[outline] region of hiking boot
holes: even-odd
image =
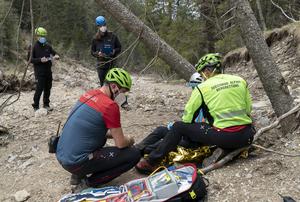
[[[36,111],[39,109],[39,106],[34,104],[32,104],[32,106],[35,112]]]
[[[84,190],[88,189],[89,187],[86,182],[85,180],[81,180],[81,182],[77,185],[71,185],[71,192],[74,193],[80,193]]]
[[[48,111],[53,111],[53,108],[49,106],[44,106],[44,108]]]
[[[83,178],[84,180],[84,177],[81,177],[77,175],[73,174],[72,173],[70,180],[70,185],[79,185],[81,182]]]
[[[145,158],[142,158],[136,165],[135,167],[138,172],[144,174],[149,174],[153,172],[157,167],[158,166],[154,166],[149,163]]]
[[[224,149],[220,148],[216,148],[212,154],[212,155],[204,159],[202,164],[204,168],[205,167],[206,167],[215,163],[225,156],[228,152],[227,153]]]

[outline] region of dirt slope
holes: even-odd
[[[63,195],[70,192],[69,181],[69,174],[61,168],[54,156],[47,153],[47,138],[56,132],[58,121],[65,121],[69,111],[80,95],[86,90],[97,86],[97,80],[96,73],[85,68],[73,61],[62,61],[54,65],[54,80],[51,98],[54,111],[46,115],[41,111],[34,113],[31,107],[33,92],[24,92],[18,102],[6,108],[0,118],[0,123],[10,129],[10,135],[0,135],[0,201],[15,201],[13,196],[17,191],[25,189],[30,195],[29,201],[56,201]],[[208,197],[207,201],[282,201],[278,194],[293,196],[296,201],[300,199],[300,158],[291,158],[258,151],[247,159],[239,159],[220,169],[206,175],[210,182]],[[134,137],[138,142],[157,126],[164,125],[169,121],[178,120],[182,114],[184,105],[190,95],[190,89],[184,86],[184,82],[175,82],[167,83],[150,76],[135,77],[133,89],[129,99],[133,110],[127,111],[122,111],[122,123],[125,133]],[[251,62],[242,59],[231,64],[225,71],[243,76],[250,85],[253,101],[253,116],[258,128],[270,124],[274,119],[274,114]],[[292,94],[296,99],[295,103],[300,103],[300,63],[294,43],[294,35],[289,34],[278,41],[271,44],[271,49],[290,87]],[[300,130],[296,131],[292,134],[283,135],[276,129],[263,135],[259,142],[264,145],[283,152],[300,153]],[[120,184],[139,176],[134,169],[115,180],[109,184]],[[5,96],[0,98],[2,103]]]

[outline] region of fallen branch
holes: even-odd
[[[268,126],[265,127],[258,130],[259,131],[255,134],[253,142],[255,142],[261,135],[263,133],[279,125],[280,121],[285,118],[299,111],[300,109],[300,104],[297,105],[292,109],[286,113],[282,115],[273,123]]]
[[[253,144],[251,145],[257,148],[261,149],[265,151],[270,152],[281,155],[291,157],[300,157],[300,154],[289,154],[281,152],[280,152],[270,149],[264,147],[256,144]]]
[[[232,160],[234,157],[238,155],[243,151],[249,148],[251,146],[246,146],[248,147],[245,147],[235,150],[227,155],[222,159],[219,161],[204,168],[200,169],[200,171],[201,171],[205,174],[211,171],[219,168],[223,166],[228,162]]]
[[[250,146],[245,147],[241,148],[240,148],[231,152],[222,159],[219,161],[213,164],[199,170],[201,171],[205,174],[211,171],[221,167],[238,155],[243,151],[250,148]],[[300,104],[299,104],[286,113],[282,115],[273,123],[266,127],[262,128],[255,134],[253,142],[255,142],[261,135],[263,133],[279,125],[280,121],[288,116],[297,112],[300,110]],[[283,155],[283,153],[279,152],[276,153]],[[288,155],[284,154],[284,155],[288,156],[292,156],[290,155]]]

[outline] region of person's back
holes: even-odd
[[[131,147],[134,143],[134,139],[124,135],[121,125],[119,106],[115,101],[116,97],[129,91],[132,84],[131,76],[124,69],[118,68],[113,68],[107,73],[104,84],[101,88],[89,91],[81,96],[69,116],[58,142],[56,154],[57,159],[63,168],[72,173],[70,185],[78,185],[82,178],[87,178],[87,184],[90,186],[96,186],[111,180],[132,168],[137,163],[140,158],[140,152],[135,148]],[[104,146],[107,138],[112,138],[115,144],[114,146]]]
[[[224,74],[219,74],[215,76],[210,78],[200,85],[199,88],[203,96],[204,102],[207,106],[209,110],[209,112],[213,119],[213,126],[220,128],[225,128],[229,127],[234,126],[244,125],[252,123],[250,116],[251,108],[251,102],[249,93],[247,88],[247,84],[245,80],[240,77],[232,75]],[[198,96],[201,96],[197,88],[195,91],[198,91]]]
[[[74,165],[86,160],[90,154],[98,148],[104,146],[106,139],[107,128],[116,127],[120,127],[120,120],[112,120],[112,117],[108,118],[108,114],[110,113],[110,116],[115,114],[119,114],[119,108],[117,104],[103,93],[99,90],[91,90],[81,96],[81,97],[71,112],[68,120],[63,129],[57,149],[57,158],[62,165],[68,165],[66,166]],[[114,117],[118,119],[117,116]]]

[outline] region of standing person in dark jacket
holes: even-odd
[[[93,56],[97,58],[97,65],[96,65],[98,76],[100,81],[100,85],[102,86],[106,75],[109,69],[111,69],[114,65],[115,58],[121,51],[121,46],[120,42],[118,38],[114,33],[107,31],[106,21],[104,17],[99,15],[96,19],[96,24],[98,28],[98,30],[96,34],[94,39],[92,40],[91,53]]]
[[[42,92],[43,92],[43,106],[49,111],[54,110],[49,106],[50,101],[49,98],[52,85],[52,73],[51,68],[53,59],[59,59],[59,57],[52,47],[48,44],[46,39],[47,33],[46,29],[42,28],[43,27],[39,27],[35,29],[35,33],[37,38],[37,40],[33,47],[32,52],[31,62],[34,66],[34,70],[35,78],[37,82],[36,89],[33,100],[34,102],[32,105],[35,111],[39,109],[39,103]],[[29,53],[28,55],[30,55],[30,51]]]

